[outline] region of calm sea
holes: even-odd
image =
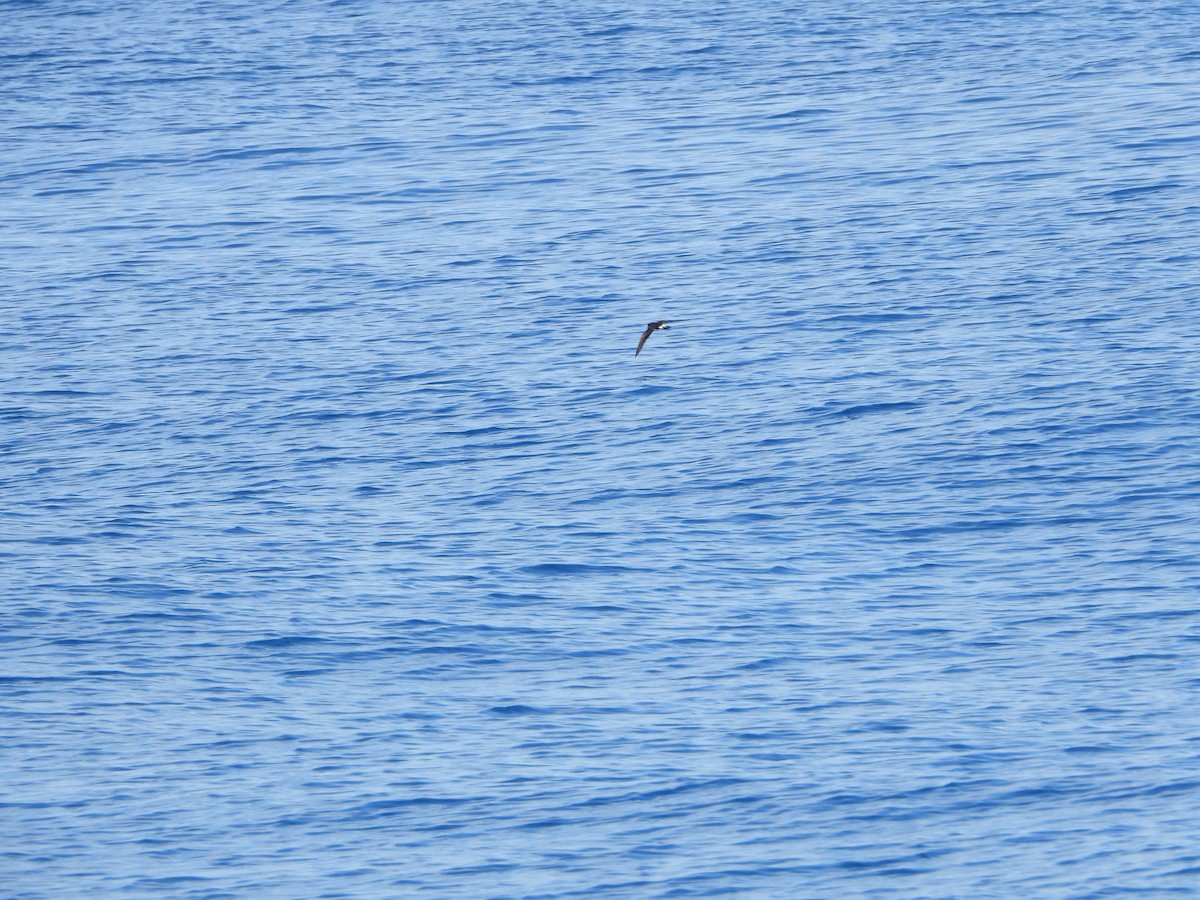
[[[668,2],[465,0],[233,2],[0,0],[0,892],[4,898],[1119,897],[1200,893],[1200,23],[1195,4],[1155,0]],[[648,321],[676,321],[633,353]]]

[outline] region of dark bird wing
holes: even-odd
[[[657,323],[654,323],[647,327],[641,337],[635,352],[635,357],[640,354],[641,351],[648,338],[653,332]]]

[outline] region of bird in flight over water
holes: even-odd
[[[681,320],[662,320],[648,323],[646,329],[642,335],[635,352],[635,357],[640,354],[644,345],[651,334],[655,331],[660,329],[665,330],[669,328],[668,323]]]

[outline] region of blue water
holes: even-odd
[[[726,4],[434,0],[282,3],[0,2],[0,586],[0,893],[5,897],[1122,897],[1200,893],[1200,312],[1200,17],[1189,3],[839,0]],[[647,321],[679,321],[632,354]]]

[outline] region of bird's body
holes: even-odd
[[[649,336],[656,330],[667,330],[669,322],[678,320],[661,320],[648,323],[646,329],[642,335],[635,352],[635,357],[639,355]]]

